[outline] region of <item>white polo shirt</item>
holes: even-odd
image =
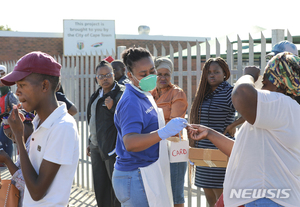
[[[283,94],[264,90],[258,90],[256,119],[253,126],[246,121],[240,129],[233,147],[226,172],[224,184],[224,202],[226,207],[234,207],[248,203],[263,197],[266,197],[283,206],[290,207],[298,207],[300,204],[300,105],[293,99]]]
[[[37,128],[38,124],[40,121],[38,114],[33,121],[34,131],[31,136],[31,141],[30,145],[29,158],[35,170],[39,175],[39,169],[43,159],[61,165],[57,173],[44,198],[38,201],[33,201],[26,186],[25,189],[23,207],[33,207],[37,206],[42,207],[51,206],[60,207],[67,206],[69,199],[72,184],[75,172],[76,171],[79,157],[79,137],[76,123],[74,119],[67,111],[65,103],[59,101],[59,107],[55,109],[45,121]]]

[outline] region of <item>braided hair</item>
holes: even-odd
[[[105,67],[106,66],[110,68],[113,73],[113,69],[110,63],[105,60],[102,60],[96,67],[95,71],[97,74],[98,69],[102,68],[100,67]]]
[[[218,58],[209,58],[205,63],[202,70],[202,73],[200,82],[198,86],[195,98],[192,104],[190,113],[189,117],[189,121],[190,123],[199,124],[200,122],[200,116],[201,110],[198,109],[201,108],[204,98],[207,94],[211,92],[211,88],[208,83],[208,72],[211,64],[213,63],[217,63],[223,70],[225,77],[224,76],[224,81],[226,81],[230,76],[230,70],[228,65],[224,59],[220,57],[216,57]]]
[[[131,47],[123,52],[122,55],[123,62],[126,66],[128,71],[131,72],[135,62],[136,62],[143,58],[148,57],[152,57],[151,53],[146,49],[141,47]]]

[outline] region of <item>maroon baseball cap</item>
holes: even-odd
[[[26,77],[32,73],[45,74],[45,75],[56,76],[60,76],[60,72],[61,66],[53,57],[48,54],[39,51],[35,51],[25,55],[18,60],[12,72],[0,79],[3,84],[9,86],[14,85],[16,81],[19,81]]]

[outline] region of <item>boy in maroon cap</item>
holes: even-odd
[[[10,85],[17,84],[16,94],[22,104],[23,109],[29,112],[34,110],[38,113],[33,121],[34,131],[31,136],[29,156],[27,154],[24,143],[23,124],[20,117],[17,106],[14,106],[10,116],[8,122],[15,136],[19,151],[22,170],[26,185],[25,189],[23,206],[54,206],[58,207],[67,206],[70,194],[73,178],[77,167],[79,156],[79,141],[76,123],[73,117],[68,114],[65,104],[56,100],[55,95],[56,88],[59,82],[61,65],[55,61],[53,57],[45,53],[39,52],[31,52],[22,57],[16,64],[13,71],[1,79],[1,82],[6,85]]]

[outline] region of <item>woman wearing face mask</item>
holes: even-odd
[[[151,95],[152,94],[158,107],[163,109],[164,117],[166,124],[172,119],[176,117],[180,117],[184,118],[185,116],[188,104],[185,92],[177,86],[171,83],[171,75],[173,71],[173,64],[171,60],[163,57],[159,57],[154,59],[155,66],[157,70],[157,85],[155,89],[151,91]],[[174,207],[184,207],[184,178],[187,167],[187,162],[179,162],[175,163],[170,163],[171,179],[172,193],[173,195]]]
[[[159,207],[171,207],[173,204],[170,180],[170,172],[167,148],[165,139],[178,133],[185,127],[186,120],[181,118],[173,118],[167,125],[163,127],[164,121],[162,110],[158,109],[152,96],[148,91],[153,90],[156,85],[156,72],[153,61],[152,56],[148,50],[140,48],[128,48],[122,55],[123,61],[126,66],[128,71],[127,75],[131,82],[126,84],[126,88],[117,106],[114,119],[118,134],[116,145],[116,152],[117,156],[112,180],[115,193],[122,206],[135,207],[137,206],[142,207],[152,206]]]
[[[230,76],[230,71],[228,66],[224,59],[219,57],[217,58],[211,58],[207,60],[203,67],[201,79],[194,102],[193,102],[189,118],[190,118],[190,123],[201,124],[214,129],[232,139],[235,133],[235,129],[237,125],[242,123],[244,119],[240,119],[234,122],[235,113],[235,109],[232,103],[231,96],[233,87],[226,81]],[[214,206],[223,191],[223,185],[226,168],[196,166],[195,184],[196,186],[204,189],[205,195],[210,207]],[[215,145],[206,139],[195,142],[195,147],[202,148],[217,149]]]

